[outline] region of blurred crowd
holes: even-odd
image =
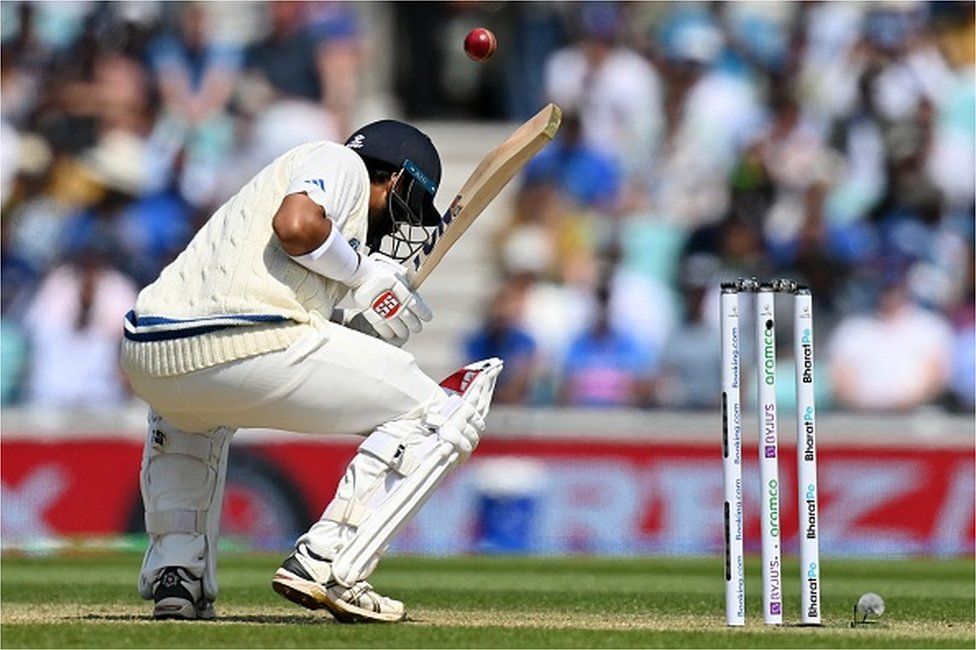
[[[2,311],[2,401],[48,406],[113,406],[129,398],[117,361],[121,318],[133,305],[138,289],[154,280],[216,208],[268,162],[293,146],[316,139],[345,139],[360,77],[360,21],[354,7],[339,3],[2,2],[2,78]]]
[[[736,277],[791,278],[811,286],[815,305],[819,405],[869,411],[903,411],[926,405],[972,412],[974,397],[974,108],[974,19],[972,3],[731,3],[587,3],[570,5],[564,24],[571,38],[547,55],[542,70],[543,93],[567,112],[560,138],[529,165],[518,193],[516,211],[498,238],[496,260],[503,280],[488,309],[482,328],[466,342],[470,357],[498,354],[509,361],[497,399],[518,403],[689,408],[714,408],[719,402],[718,283]],[[779,300],[780,405],[792,404],[791,302]],[[750,361],[754,350],[748,299],[743,299],[743,355]]]
[[[478,330],[459,339],[465,357],[501,356],[508,362],[496,399],[511,404],[709,408],[718,404],[718,281],[736,276],[790,277],[812,286],[816,312],[819,404],[863,410],[905,410],[928,404],[971,412],[974,400],[974,206],[976,98],[973,3],[396,3],[388,6],[397,43],[375,43],[378,34],[363,19],[362,5],[331,2],[301,3],[3,2],[0,82],[2,225],[2,402],[54,406],[113,406],[129,397],[116,363],[122,315],[222,201],[276,155],[308,139],[342,139],[351,128],[364,77],[364,47],[393,47],[393,85],[408,117],[432,117],[453,106],[461,117],[524,119],[548,98],[566,111],[560,137],[531,163],[517,185],[514,213],[497,235],[493,257],[500,279]],[[454,66],[460,48],[438,48],[425,29],[452,36],[474,16],[510,40],[493,66]],[[783,310],[779,340],[784,372],[790,364],[789,310]],[[508,90],[495,103],[478,101],[484,85]],[[779,382],[788,405],[790,381]]]

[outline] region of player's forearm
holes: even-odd
[[[366,264],[337,228],[330,227],[328,235],[321,244],[310,251],[299,255],[289,253],[292,259],[312,272],[327,278],[338,281],[351,287],[358,287],[362,282],[366,274]]]
[[[342,234],[325,214],[322,208],[303,194],[292,194],[284,199],[272,222],[272,227],[283,249],[298,263],[316,274],[353,286],[358,285],[360,278],[357,273],[360,269],[362,260]]]

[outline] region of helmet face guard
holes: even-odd
[[[420,251],[430,240],[434,227],[412,226],[406,224],[394,225],[392,231],[381,238],[377,246],[371,248],[401,264],[405,263]]]
[[[390,230],[379,244],[379,252],[399,262],[404,262],[426,245],[436,225],[425,225],[424,212],[430,210],[425,204],[432,204],[432,198],[436,190],[436,185],[423,172],[418,166],[408,159],[400,170],[388,196],[388,209],[391,221]]]
[[[396,181],[393,186],[389,195],[389,209],[394,225],[405,223],[414,226],[421,226],[424,222],[425,203],[431,202],[436,191],[436,186],[430,178],[411,160],[407,159],[398,173]]]

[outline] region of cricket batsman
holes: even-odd
[[[319,434],[357,434],[365,436],[321,518],[303,535],[273,577],[272,587],[284,597],[307,608],[328,610],[339,622],[403,620],[403,603],[378,594],[366,580],[395,535],[424,503],[443,477],[472,453],[483,430],[501,360],[490,359],[467,366],[440,385],[421,372],[412,355],[398,348],[433,317],[423,299],[407,285],[401,263],[426,242],[415,234],[440,221],[433,202],[441,176],[440,156],[429,138],[411,125],[386,119],[360,128],[345,144],[314,142],[298,146],[272,162],[215,212],[182,253],[138,297],[135,309],[126,316],[122,364],[136,393],[149,403],[148,433],[140,472],[146,529],[152,540],[140,571],[139,594],[154,601],[154,618],[207,619],[215,617],[217,539],[230,438],[238,427],[264,427]]]

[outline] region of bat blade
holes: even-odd
[[[421,285],[454,244],[489,204],[527,163],[555,136],[561,123],[562,113],[559,107],[551,103],[520,127],[512,135],[485,156],[462,186],[444,215],[431,240],[406,263],[411,287],[415,289]]]

